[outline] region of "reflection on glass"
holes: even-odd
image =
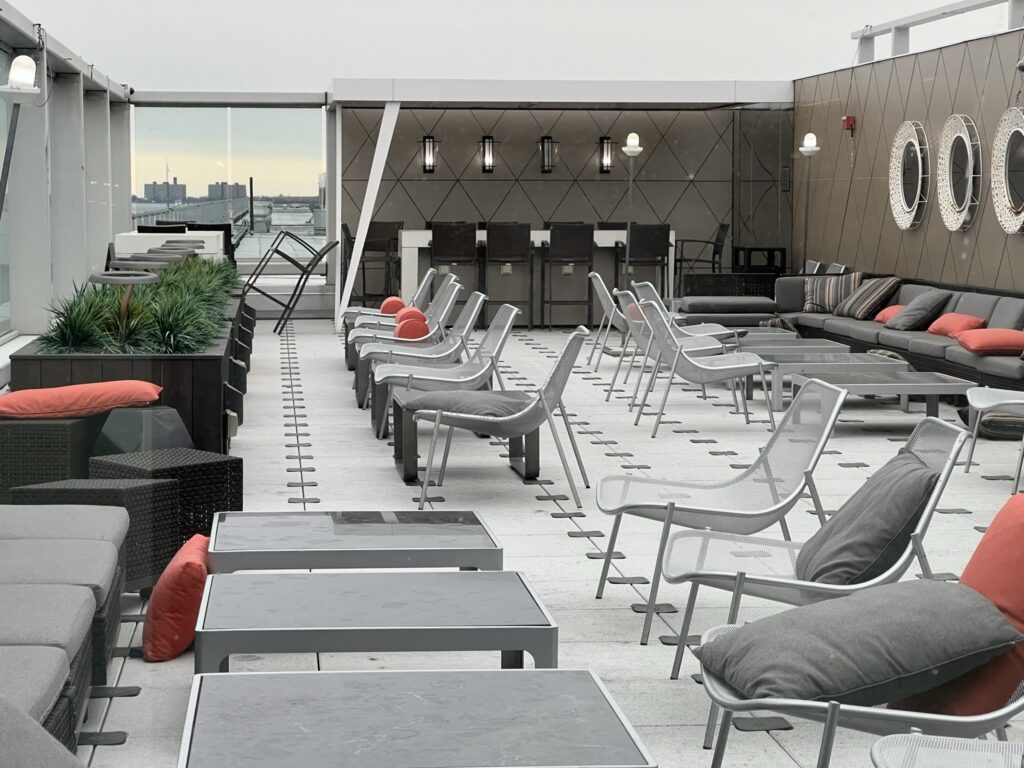
[[[11,285],[10,280],[11,246],[9,203],[11,196],[15,191],[9,186],[0,217],[0,334],[4,334],[12,330],[11,321]],[[9,116],[9,108],[6,101],[0,99],[0,146],[6,146],[7,131]],[[11,59],[9,54],[0,51],[0,83],[6,83]]]
[[[901,179],[903,203],[905,209],[910,212],[917,204],[920,191],[921,179],[921,159],[919,149],[915,142],[906,142],[903,151],[901,165]]]
[[[1006,188],[1011,207],[1017,211],[1024,210],[1024,133],[1016,129],[1011,134],[1007,144],[1005,170],[1005,178]]]
[[[950,174],[950,191],[955,208],[959,211],[963,211],[968,204],[972,179],[972,162],[971,153],[966,140],[963,136],[958,135],[954,138],[950,148],[949,158]]]

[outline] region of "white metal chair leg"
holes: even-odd
[[[769,418],[771,430],[774,432],[776,428],[776,423],[774,413],[771,405],[769,392],[766,380],[765,370],[763,366],[759,366],[760,377],[762,386],[763,395]]]
[[[641,639],[641,645],[647,645],[655,611],[662,570],[662,563],[674,515],[674,502],[669,502],[666,511],[666,516],[663,525],[661,537],[651,584]]]
[[[442,412],[438,411],[436,415],[429,448],[422,488],[418,509],[423,510],[425,505],[428,493],[430,477],[434,455],[439,434]]]
[[[715,750],[712,762],[712,768],[722,768],[726,748],[733,718],[733,712],[727,711],[723,714],[722,727],[717,742],[714,746]],[[706,750],[711,748],[706,734],[704,746]],[[715,735],[712,731],[711,738]]]
[[[971,441],[966,460],[965,473],[969,473],[975,449],[979,434],[982,413],[970,408],[970,417],[973,417]]]
[[[652,432],[651,437],[655,438],[659,429],[673,381],[674,377],[672,373],[670,373],[667,382],[656,417]]]
[[[831,700],[828,705],[827,715],[823,731],[816,768],[829,768],[831,760],[831,756],[834,745],[840,710],[840,703]]]
[[[577,509],[582,508],[582,504],[565,455],[560,439],[557,434],[555,423],[551,413],[542,399],[541,402],[544,407],[545,413],[555,446],[558,454]]]
[[[1016,494],[1019,490],[1022,471],[1022,464],[1024,464],[1024,438],[1022,438],[1021,444],[1016,465],[1016,470],[1014,480],[1013,493]]]
[[[631,337],[631,332],[627,331],[621,353],[618,358],[612,378],[606,394],[606,401],[609,401],[626,355],[626,347]]]
[[[443,484],[452,441],[455,428],[450,426],[447,431],[445,446],[443,452],[441,465],[438,476],[437,487],[441,487]]]
[[[633,339],[634,347],[632,354],[623,379],[623,386],[627,384],[639,352],[639,339]]]
[[[606,547],[606,551],[600,579],[596,595],[596,599],[602,599],[605,585],[609,574],[611,562],[613,558],[614,550],[622,519],[622,514],[617,514],[614,519],[612,529]]]
[[[609,314],[604,313],[595,334],[593,345],[589,356],[588,357],[587,364],[589,367],[592,363],[594,355],[600,343],[600,338],[605,322],[609,320]]]
[[[559,409],[566,428],[569,440],[577,461],[583,482],[585,488],[590,488],[590,484],[578,446],[576,438],[566,413],[564,404],[559,400]]]
[[[600,342],[596,361],[593,369],[595,373],[599,369],[610,332],[612,328],[612,323],[613,317],[609,315],[608,323],[605,329],[603,340]]]
[[[647,403],[649,396],[655,385],[661,362],[661,355],[659,351],[655,358],[654,368],[651,373],[641,402],[634,421],[634,426],[638,425],[640,418]]]
[[[736,624],[745,582],[745,572],[738,572],[735,582],[726,624]],[[705,733],[704,748],[709,750],[713,746],[719,708],[716,704],[712,703],[709,710],[709,714]],[[723,717],[723,726],[720,739],[727,733],[727,725],[731,723],[731,714],[726,712],[726,717]]]
[[[734,386],[739,390],[739,399],[741,404],[741,408],[746,424],[750,424],[749,406],[746,397],[745,382],[734,382]]]
[[[644,353],[640,369],[638,373],[631,399],[629,405],[629,410],[632,411],[635,405],[643,377],[644,370],[650,358],[650,348],[654,338],[652,333],[645,347]],[[656,374],[656,367],[653,373]]]
[[[684,654],[686,647],[686,639],[688,635],[699,587],[698,583],[692,582],[689,595],[680,631],[672,669],[670,679],[674,680],[678,679]]]

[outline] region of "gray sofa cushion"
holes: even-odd
[[[945,355],[946,360],[955,363],[976,368],[981,358],[965,349],[958,344],[949,346],[946,350]]]
[[[69,752],[33,719],[4,696],[0,695],[0,765],[21,768],[84,768],[84,764]]]
[[[1018,357],[996,356],[983,356],[978,359],[976,366],[979,371],[985,373],[1013,379],[1024,379],[1024,360]]]
[[[91,539],[111,542],[119,550],[124,543],[129,525],[129,517],[125,508],[87,505],[0,505],[0,539]]]
[[[957,340],[952,338],[929,333],[925,332],[923,336],[917,336],[916,334],[921,332],[908,332],[916,335],[909,341],[908,350],[913,353],[923,354],[941,359],[945,359],[945,352],[951,346],[959,346]]]
[[[718,323],[732,327],[752,327],[757,326],[762,322],[776,317],[776,313],[750,312],[748,313],[685,313],[681,315],[683,324],[690,325],[701,323]]]
[[[833,317],[830,313],[801,312],[797,318],[791,321],[798,326],[805,326],[810,328],[823,329],[825,321]]]
[[[799,580],[846,585],[867,582],[883,574],[896,563],[904,552],[938,478],[938,474],[910,453],[900,452],[875,472],[801,548],[796,561],[795,572]]]
[[[524,407],[534,397],[521,392],[473,391],[457,391],[447,391],[425,392],[404,399],[403,408],[413,411],[434,411],[439,410],[450,413],[457,413],[476,416],[503,417],[513,416],[523,411]]]
[[[988,321],[988,328],[1004,328],[1021,329],[1024,325],[1024,299],[1008,297],[999,297]]]
[[[775,283],[775,299],[779,313],[803,311],[805,299],[804,295],[805,277],[785,276],[777,279]]]
[[[922,293],[912,299],[901,312],[884,324],[887,329],[898,330],[915,330],[926,329],[931,322],[942,313],[944,308],[953,298],[953,294],[947,291],[934,289]]]
[[[695,652],[705,669],[750,699],[769,697],[824,701],[873,706],[931,689],[965,673],[1024,640],[993,603],[968,586],[930,580],[912,580],[863,590],[850,596],[794,608],[744,625],[703,645]]]
[[[906,305],[917,296],[932,289],[929,285],[913,284],[904,282],[901,285],[894,298],[890,300],[889,304],[899,304]]]
[[[114,580],[118,561],[118,551],[110,542],[85,540],[38,540],[22,539],[0,541],[0,584],[64,584],[84,586],[92,590],[97,605],[103,605]]]
[[[969,292],[960,293],[958,300],[948,308],[946,312],[954,312],[979,317],[988,321],[1000,297],[992,294],[988,294]]]
[[[64,651],[70,662],[82,647],[89,632],[96,609],[96,604],[92,593],[86,586],[54,585],[0,585],[0,615],[8,618],[0,623],[0,646],[25,645],[57,647]]]
[[[876,344],[882,325],[871,320],[860,320],[844,317],[827,317],[824,322],[824,330],[830,333],[841,334],[862,341]]]
[[[686,313],[694,313],[715,314],[719,313],[740,314],[754,312],[772,314],[777,312],[776,302],[772,299],[760,296],[690,296],[682,298],[679,302],[679,311]]]
[[[58,648],[39,646],[0,646],[0,696],[4,696],[16,707],[40,723],[53,707],[69,675],[70,666],[66,654]]]
[[[916,339],[924,338],[931,335],[924,331],[908,331],[890,330],[880,325],[878,336],[877,343],[908,351],[911,340]]]

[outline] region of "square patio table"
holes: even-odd
[[[834,353],[777,352],[760,355],[767,361],[773,363],[771,368],[770,401],[773,411],[780,411],[784,409],[784,399],[785,377],[795,374],[805,374],[819,379],[821,374],[853,372],[891,372],[908,371],[908,362],[870,353]],[[751,393],[752,377],[748,377],[748,399]]]
[[[495,768],[527,767],[568,768],[655,768],[655,762],[599,678],[588,670],[527,670],[519,671],[377,671],[215,674],[194,677],[177,768],[277,768],[284,764],[313,768]]]
[[[852,395],[896,396],[907,397],[914,395],[926,397],[926,416],[938,416],[939,398],[943,396],[965,395],[968,389],[977,386],[975,382],[936,372],[901,371],[903,372],[859,372],[829,373],[813,376],[795,373],[792,377],[794,394],[810,378],[815,378],[838,387],[844,388]]]
[[[759,335],[749,339],[741,337],[738,351],[749,352],[760,355],[787,352],[818,353],[833,353],[850,352],[850,346],[827,339],[818,339],[812,338],[763,336]]]
[[[557,625],[522,576],[514,572],[478,571],[474,572],[426,572],[241,573],[208,575],[196,627],[195,674],[228,670],[229,654],[329,652],[500,651],[502,668],[522,668],[525,652],[529,652],[538,668],[557,667]]]
[[[242,570],[384,568],[432,568],[455,567],[467,570],[503,570],[503,549],[483,520],[471,511],[427,511],[220,512],[214,516],[207,564],[211,573],[227,573]]]

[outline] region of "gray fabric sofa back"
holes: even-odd
[[[989,327],[1021,329],[1024,325],[1024,299],[1009,297],[999,297],[988,322]]]

